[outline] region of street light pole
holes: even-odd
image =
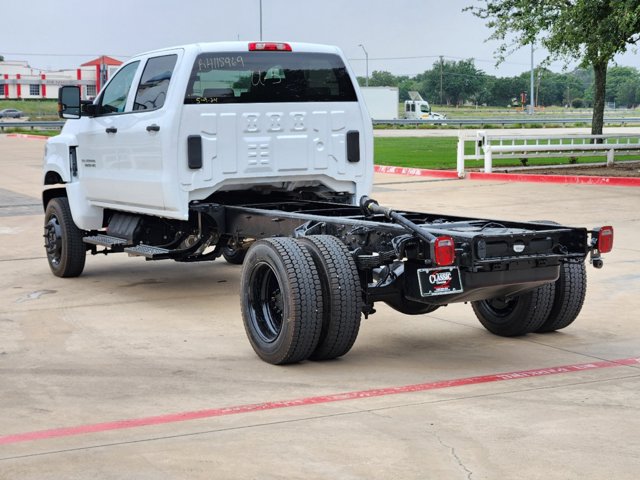
[[[357,45],[362,48],[365,54],[366,72],[365,82],[365,86],[368,87],[369,83],[369,76],[368,57],[368,53],[364,46],[361,44]]]
[[[259,11],[260,27],[260,31],[259,40],[262,41],[263,39],[263,26],[262,7],[262,0],[260,0],[259,3]]]

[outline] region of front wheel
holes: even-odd
[[[472,308],[483,326],[489,331],[494,334],[507,337],[518,336],[537,331],[544,323],[548,317],[554,301],[554,284],[550,283],[513,297],[502,297],[472,302]]]
[[[241,302],[243,321],[248,338],[256,354],[266,362],[277,365],[295,363],[308,358],[316,348],[321,334],[323,318],[323,307],[321,286],[317,270],[308,252],[292,238],[271,238],[255,242],[248,251],[241,273]]]
[[[67,197],[58,197],[49,201],[45,213],[44,237],[48,263],[53,274],[59,277],[78,277],[84,269],[86,257],[86,248],[83,242],[82,232],[74,223]]]

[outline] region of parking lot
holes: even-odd
[[[414,178],[378,174],[372,196],[385,205],[423,211],[518,220],[552,220],[576,226],[614,225],[616,239],[601,271],[589,266],[587,299],[579,319],[565,331],[514,338],[497,338],[483,329],[468,304],[453,305],[422,316],[404,316],[383,305],[364,322],[353,350],[340,360],[275,367],[257,359],[243,330],[238,297],[240,268],[218,260],[212,263],[147,262],[122,255],[90,257],[82,277],[62,280],[50,274],[43,247],[40,167],[44,141],[0,136],[0,268],[0,479],[207,479],[211,478],[284,479],[637,479],[640,468],[640,249],[640,190],[632,187],[586,186]]]

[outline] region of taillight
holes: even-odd
[[[249,51],[292,51],[291,47],[288,43],[266,42],[250,42],[249,45]]]
[[[455,243],[453,238],[449,236],[440,236],[435,239],[433,245],[434,261],[437,266],[445,266],[453,264],[455,259]]]
[[[597,243],[596,247],[600,253],[607,253],[611,251],[613,247],[614,235],[613,226],[604,226],[599,229]]]

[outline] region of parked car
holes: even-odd
[[[4,110],[0,110],[0,118],[19,118],[23,116],[23,112],[19,110],[15,109],[2,109]]]

